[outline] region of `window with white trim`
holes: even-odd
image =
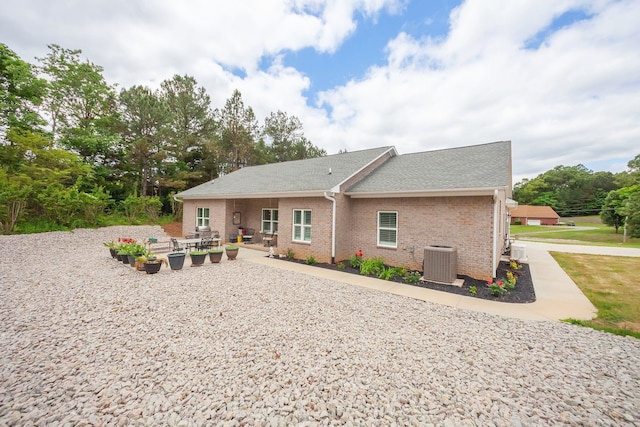
[[[261,231],[264,233],[277,233],[278,229],[278,209],[262,209],[262,220]]]
[[[377,232],[377,245],[380,246],[396,248],[397,246],[398,220],[398,216],[397,212],[391,211],[378,211]]]
[[[209,224],[209,208],[205,208],[199,207],[197,208],[196,217],[196,226],[208,226]]]
[[[293,231],[292,240],[300,242],[311,242],[311,210],[293,210]]]

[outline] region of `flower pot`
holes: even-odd
[[[117,253],[115,249],[111,248],[109,248],[110,254],[112,258],[116,258]]]
[[[129,254],[127,255],[128,259],[128,263],[131,267],[135,267],[136,260],[136,256],[131,254]]]
[[[192,267],[193,266],[199,266],[203,265],[207,255],[207,253],[205,253],[191,252],[190,254]]]
[[[222,251],[210,251],[209,254],[209,256],[211,263],[218,263],[221,261],[223,253]]]
[[[147,262],[143,263],[144,267],[144,271],[148,274],[154,274],[158,273],[161,267],[162,263],[160,262]]]
[[[185,253],[175,252],[177,253],[171,253],[167,255],[170,267],[173,270],[181,270],[183,266],[185,259]]]
[[[116,252],[116,257],[115,257],[117,261],[122,262],[122,255]]]
[[[235,260],[237,256],[239,249],[238,247],[232,247],[234,248],[226,247],[225,250],[229,261],[230,260]]]
[[[129,259],[127,254],[122,254],[121,256],[121,260],[123,264],[129,264]]]

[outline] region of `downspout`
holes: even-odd
[[[492,273],[494,280],[496,277],[497,268],[497,264],[496,249],[498,240],[498,224],[499,206],[498,191],[499,190],[495,189],[493,198],[494,202],[494,213],[493,236],[492,261]]]
[[[332,196],[329,196],[327,192],[324,192],[324,197],[332,202],[332,221],[331,244],[331,264],[335,264],[335,255],[336,233],[336,201],[335,197],[332,197],[336,194],[332,192]]]

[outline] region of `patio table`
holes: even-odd
[[[203,239],[199,238],[179,238],[177,239],[176,239],[179,244],[184,245],[187,249],[188,250],[192,248],[195,248],[201,243]],[[217,242],[219,246],[221,239],[219,238],[209,238],[212,242]]]

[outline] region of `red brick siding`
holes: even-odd
[[[350,225],[351,225],[350,254],[362,249],[366,257],[382,256],[388,264],[422,270],[424,248],[430,245],[443,245],[455,247],[457,251],[457,273],[481,279],[489,279],[493,276],[492,267],[493,223],[493,198],[489,196],[481,197],[470,197],[399,198],[385,199],[352,199]],[[398,211],[398,245],[397,249],[377,247],[377,211]]]
[[[277,249],[277,253],[282,254],[286,254],[287,250],[290,249],[294,252],[296,259],[305,259],[312,254],[318,262],[331,262],[331,247],[332,205],[330,201],[324,198],[284,198],[279,200],[279,228]],[[312,210],[312,228],[311,243],[292,242],[292,218],[294,209]]]
[[[225,210],[226,200],[185,200],[183,208],[183,219],[182,230],[183,236],[194,232],[196,227],[196,217],[197,207],[209,208],[210,227],[214,230],[220,231],[221,237],[224,236],[226,209]]]

